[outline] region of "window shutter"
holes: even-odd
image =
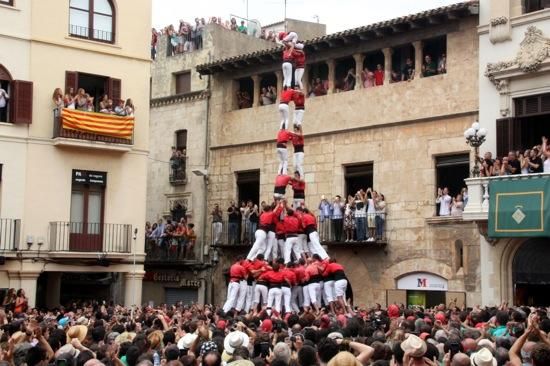
[[[180,130],[176,132],[176,148],[179,149],[186,149],[187,147],[187,130]]]
[[[189,93],[191,90],[191,73],[189,72],[183,72],[185,73],[180,73],[176,75],[176,94],[180,94]]]
[[[10,104],[10,119],[11,123],[32,124],[32,109],[33,87],[33,82],[15,80],[11,83]]]
[[[517,118],[505,118],[496,120],[497,157],[502,157],[507,155],[509,151],[514,150],[521,148],[522,128],[521,119]]]
[[[118,103],[118,102],[121,98],[121,79],[109,78],[109,84],[108,93],[109,97],[113,100],[113,103]]]
[[[78,87],[78,72],[68,71],[66,71],[65,84],[65,94],[69,93],[70,88],[73,88],[75,94],[76,94]]]

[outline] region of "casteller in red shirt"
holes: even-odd
[[[295,106],[295,110],[301,110],[305,109],[305,97],[304,93],[295,90],[293,94],[292,100],[293,100]]]
[[[247,278],[247,273],[246,269],[242,266],[240,261],[235,263],[230,267],[230,281],[233,282],[238,282]]]
[[[293,99],[295,92],[292,88],[287,88],[282,91],[280,95],[280,104],[289,104]]]
[[[296,69],[297,68],[305,68],[306,56],[304,51],[303,50],[295,49],[292,52],[292,57],[294,60]]]
[[[292,140],[295,134],[285,129],[280,129],[277,135],[277,147],[287,148],[286,147],[287,142]],[[283,146],[278,146],[280,145],[285,145]]]

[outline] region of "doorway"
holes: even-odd
[[[259,205],[260,195],[260,170],[252,170],[254,171],[236,172],[237,177],[238,197],[238,205],[242,202],[252,201],[254,204]]]
[[[368,188],[373,186],[373,163],[365,163],[363,164],[345,166],[345,187],[346,189],[345,194],[354,196],[359,190],[363,189],[364,192]]]
[[[70,242],[69,240],[70,251],[85,251],[98,252],[102,251],[103,225],[104,191],[103,187],[88,185],[73,185],[71,197],[70,224]]]
[[[550,269],[547,258],[550,256],[550,239],[546,238],[534,238],[526,241],[517,251],[513,260],[512,267],[512,277],[514,285],[514,300],[516,305],[537,306],[546,306],[550,305]]]

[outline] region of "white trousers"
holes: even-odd
[[[230,282],[228,286],[227,294],[227,298],[225,303],[223,307],[224,312],[228,312],[229,311],[236,306],[239,289],[239,282]]]
[[[279,239],[277,240],[278,252],[278,256],[280,257],[284,257],[285,240],[281,239]]]
[[[288,128],[289,116],[289,105],[284,103],[280,103],[278,107],[281,116],[281,120],[280,129],[286,129]]]
[[[299,313],[300,311],[300,307],[303,303],[303,290],[302,286],[294,286],[291,291],[291,307],[294,312]]]
[[[248,287],[246,280],[241,280],[239,283],[239,288],[237,302],[235,309],[240,312],[240,311],[244,309],[245,304],[247,295]]]
[[[299,172],[300,173],[300,177],[303,181],[304,177],[304,170],[303,166],[304,160],[304,152],[298,152],[294,153],[294,170]]]
[[[291,288],[289,287],[284,287],[284,285],[281,289],[283,302],[284,308],[284,312],[287,313],[291,312],[292,311],[291,304]]]
[[[265,252],[266,246],[266,240],[267,234],[262,230],[257,229],[255,233],[255,241],[247,257],[248,260],[254,260],[258,254],[263,253]]]
[[[299,126],[301,126],[303,122],[305,111],[304,109],[295,109],[294,111],[294,115],[293,124]]]
[[[283,87],[287,87],[290,88],[292,83],[292,64],[289,62],[283,62],[282,66],[283,78],[284,78],[283,83]]]
[[[295,44],[298,40],[298,36],[296,32],[289,32],[283,40],[285,42],[291,42]]]
[[[293,251],[295,252],[295,248],[298,247],[298,238],[296,237],[288,237],[285,242],[284,251],[284,263],[287,264],[291,262],[291,254]]]
[[[277,259],[278,254],[278,250],[276,237],[274,232],[270,231],[269,231],[267,235],[266,244],[266,249],[264,255],[265,259],[269,261],[270,257],[272,259]]]
[[[277,155],[279,159],[279,161],[278,174],[287,175],[288,171],[288,149],[286,148],[277,148]]]
[[[296,68],[295,71],[294,75],[295,77],[295,84],[297,84],[302,91],[303,89],[302,78],[304,74],[305,69],[303,68]]]
[[[304,207],[305,205],[305,200],[301,198],[294,198],[293,200],[293,204],[292,204],[294,209],[297,209],[299,207]]]
[[[334,293],[336,297],[336,298],[341,297],[343,297],[344,301],[346,300],[346,294],[347,284],[348,286],[347,280],[343,279],[342,280],[338,280],[334,282]]]
[[[307,238],[306,234],[299,234],[298,237],[299,241],[299,245],[301,248],[303,253],[310,254],[311,254],[310,251],[308,247]]]
[[[268,292],[268,296],[267,307],[275,309],[276,311],[280,313],[281,312],[281,308],[282,292],[280,288],[270,288]]]
[[[335,301],[334,292],[334,282],[335,281],[332,280],[328,281],[324,281],[323,286],[324,298],[327,304],[331,302]]]
[[[263,306],[267,305],[268,295],[268,290],[266,286],[264,285],[259,285],[257,284],[254,289],[254,302],[253,300],[254,305],[260,304],[260,299]]]
[[[223,227],[221,222],[215,222],[213,223],[212,223],[214,242],[216,244],[220,243],[222,231]]]
[[[254,297],[254,291],[255,285],[253,282],[253,285],[247,285],[246,299],[244,309],[247,314],[252,306]]]
[[[320,243],[318,231],[315,231],[309,234],[310,243],[309,244],[312,254],[317,254],[322,258],[320,259],[324,260],[329,257],[327,253]]]
[[[307,289],[309,297],[310,302],[315,305],[320,305],[320,301],[319,300],[321,296],[320,288],[320,284],[318,283],[312,283],[307,286]]]

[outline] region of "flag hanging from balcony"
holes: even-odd
[[[87,112],[71,109],[63,109],[61,115],[63,129],[73,130],[126,139],[131,139],[133,134],[134,122],[134,116],[119,116],[101,113]]]
[[[488,227],[489,231],[489,237],[550,237],[550,176],[534,176],[527,179],[518,179],[492,180],[489,185],[490,198],[489,217]]]

